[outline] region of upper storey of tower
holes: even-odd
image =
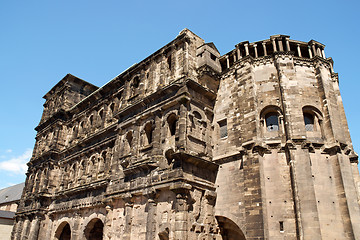
[[[249,41],[244,41],[236,44],[234,49],[220,57],[221,66],[223,71],[230,68],[237,61],[247,57],[258,58],[265,58],[270,57],[274,54],[278,54],[283,53],[291,54],[295,57],[306,59],[310,59],[316,57],[326,59],[324,49],[326,46],[314,40],[307,42],[299,41],[290,39],[290,37],[285,35],[273,35],[268,39],[250,43]]]

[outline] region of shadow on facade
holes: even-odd
[[[221,216],[216,216],[219,226],[221,235],[223,240],[246,240],[246,239],[243,233],[236,223],[235,223],[231,220],[228,218]]]

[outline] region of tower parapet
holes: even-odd
[[[275,54],[290,54],[296,58],[307,59],[312,59],[316,57],[326,59],[325,54],[325,45],[322,44],[314,40],[307,42],[299,41],[290,39],[290,37],[285,35],[273,35],[268,39],[259,41],[251,43],[247,41],[240,42],[234,46],[236,48],[225,54],[220,58],[221,66],[223,71],[233,66],[236,62],[248,57],[252,57],[254,59],[268,58]],[[331,58],[327,59],[330,60]]]

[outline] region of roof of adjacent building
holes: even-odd
[[[21,184],[13,185],[13,186],[2,189],[0,189],[0,204],[11,202],[15,201],[20,200],[25,183],[19,183]]]
[[[15,215],[15,212],[8,211],[4,211],[0,210],[0,218],[2,218],[13,219]]]

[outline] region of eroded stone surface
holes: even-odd
[[[337,74],[332,71],[332,58],[325,58],[324,45],[314,41],[306,42],[290,40],[288,36],[276,35],[256,43],[241,42],[230,52],[221,57],[213,43],[207,43],[186,28],[177,38],[138,64],[130,68],[100,88],[68,74],[45,95],[44,112],[37,130],[36,143],[27,174],[26,185],[17,214],[11,239],[158,239],[162,240],[203,239],[219,240],[252,239],[360,239],[359,180],[357,157],[353,150],[339,90]]]

